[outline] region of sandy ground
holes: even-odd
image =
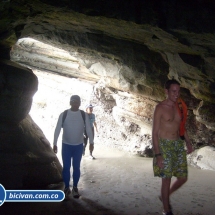
[[[88,153],[83,157],[81,167],[81,178],[79,184],[79,190],[81,195],[80,199],[73,199],[72,197],[67,201],[56,203],[11,203],[5,202],[0,209],[0,214],[44,214],[71,214],[119,215],[150,215],[161,214],[162,206],[158,198],[160,187],[160,179],[153,177],[152,166],[152,158],[143,158],[131,155],[109,147],[97,144],[94,153],[96,160],[89,160]],[[201,170],[189,167],[189,179],[187,183],[171,197],[171,201],[175,215],[186,215],[190,214],[197,215],[211,215],[215,214],[215,197],[214,199],[215,188],[214,183],[215,175],[214,171]]]
[[[162,206],[158,199],[158,195],[160,191],[160,179],[153,177],[152,166],[152,159],[137,157],[113,149],[107,148],[103,146],[99,146],[95,152],[97,159],[94,161],[84,158],[82,162],[82,178],[80,182],[80,192],[82,189],[83,201],[88,198],[97,204],[109,209],[113,209],[116,214],[136,215],[153,214],[161,214]],[[171,200],[174,210],[174,214],[200,214],[204,215],[215,214],[215,200],[214,196],[215,190],[214,184],[215,172],[211,171],[207,171],[189,168],[189,180],[181,189],[172,196]],[[88,206],[87,201],[84,205]]]

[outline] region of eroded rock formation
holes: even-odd
[[[0,160],[1,164],[0,173],[0,181],[6,189],[21,189],[25,188],[29,189],[38,188],[44,188],[51,184],[62,182],[61,171],[61,166],[56,156],[52,151],[49,143],[40,128],[36,125],[28,114],[32,104],[32,97],[37,90],[38,82],[37,78],[31,70],[22,67],[17,64],[8,61],[0,62],[1,85],[0,108],[1,106],[0,117]]]
[[[134,106],[144,107],[151,103],[155,104],[164,98],[163,87],[164,82],[169,78],[175,77],[181,83],[182,89],[182,94],[189,107],[189,118],[192,118],[190,126],[191,130],[190,134],[196,143],[202,142],[202,137],[196,135],[197,131],[201,131],[200,125],[205,127],[204,133],[211,138],[202,144],[214,144],[214,132],[215,128],[214,119],[214,71],[214,59],[213,44],[215,39],[213,34],[208,34],[200,35],[177,30],[168,33],[158,28],[146,25],[137,25],[133,23],[99,17],[89,17],[69,11],[52,9],[44,15],[39,15],[24,22],[21,32],[21,39],[13,47],[11,54],[11,59],[22,64],[34,68],[34,67],[73,77],[96,81],[104,88],[109,88],[111,92],[110,97],[114,93],[120,96],[121,92],[125,92],[129,93],[129,97],[133,97],[133,104],[138,103]],[[145,108],[128,108],[132,105],[125,105],[127,111],[137,115],[151,119],[154,106],[144,112]],[[124,103],[127,98],[129,104],[131,103],[126,96],[123,96]],[[120,108],[120,102],[117,102],[117,108]],[[96,91],[100,91],[99,86]]]

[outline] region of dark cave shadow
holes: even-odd
[[[118,214],[123,215],[122,213],[116,213],[112,210],[105,207],[95,202],[94,201],[81,196],[80,199],[75,199],[71,196],[69,196],[68,199],[61,202],[5,202],[0,208],[0,214],[3,215],[30,215],[28,214],[35,215],[60,215],[58,214],[67,215],[120,215]]]
[[[2,205],[0,209],[0,214],[3,215],[30,215],[28,214],[35,215],[60,215],[58,214],[65,215],[92,215],[96,214],[94,213],[89,210],[88,210],[74,200],[71,199],[67,201],[57,202],[29,202],[26,203],[22,202],[7,202]]]
[[[86,206],[91,208],[94,212],[95,210],[94,215],[123,215],[123,213],[119,212],[121,213],[117,213],[112,210],[105,207],[99,204],[92,200],[82,196],[81,199],[86,205]]]

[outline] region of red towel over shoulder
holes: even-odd
[[[187,106],[184,101],[180,98],[178,98],[177,103],[178,103],[177,108],[178,106],[178,111],[181,117],[180,130],[179,132],[180,136],[184,136],[185,130],[185,125],[187,118]]]

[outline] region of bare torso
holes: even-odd
[[[158,105],[158,112],[159,110],[161,115],[160,122],[159,130],[158,134],[159,138],[166,139],[175,140],[179,138],[179,130],[181,118],[178,112],[176,104],[169,105],[165,100]]]

